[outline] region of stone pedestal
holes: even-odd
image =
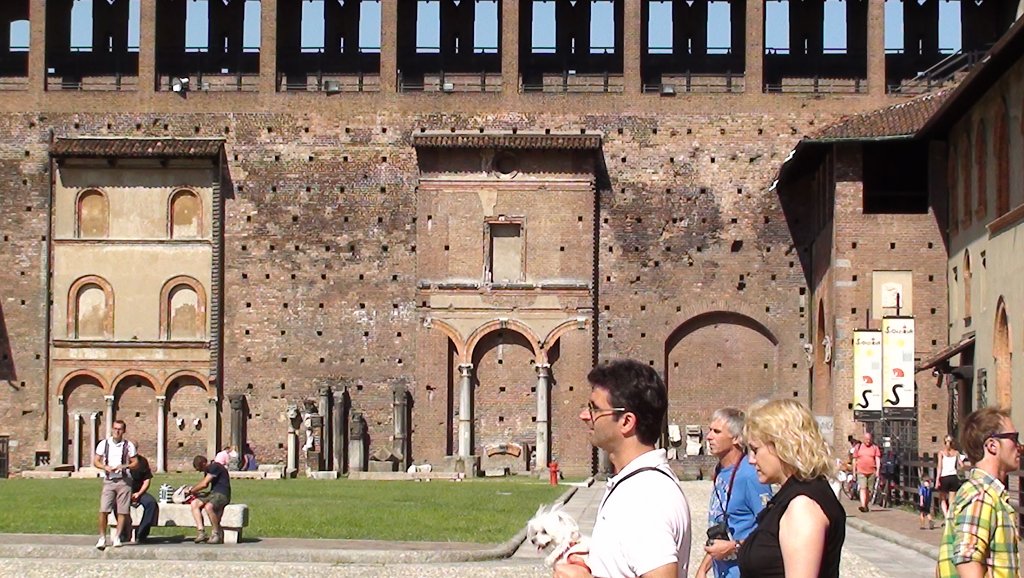
[[[364,441],[363,439],[353,439],[349,441],[349,460],[348,467],[350,472],[367,470],[367,454]]]
[[[399,471],[397,462],[391,461],[369,461],[367,471],[372,472],[395,472]]]
[[[466,477],[476,477],[480,471],[480,456],[471,455],[466,457],[460,456],[446,456],[437,470],[443,472],[453,472],[465,474]]]

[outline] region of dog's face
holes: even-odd
[[[527,538],[540,549],[545,549],[555,546],[567,546],[580,538],[578,525],[572,517],[557,506],[546,508],[542,506],[528,523],[527,528]]]

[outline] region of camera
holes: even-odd
[[[710,546],[713,540],[730,540],[729,532],[727,524],[724,522],[720,522],[707,528],[707,534],[708,538],[706,544]]]

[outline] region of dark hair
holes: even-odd
[[[193,460],[193,465],[194,469],[198,471],[202,471],[207,466],[208,462],[207,457],[200,455],[196,455]]]
[[[591,370],[587,377],[592,387],[606,389],[613,407],[622,407],[636,416],[637,424],[636,428],[638,441],[646,445],[653,445],[661,434],[668,403],[665,384],[655,369],[647,365],[634,360],[624,359],[601,364]],[[615,413],[613,417],[617,422],[621,413]]]
[[[984,444],[992,435],[1000,432],[1002,428],[1002,422],[1004,418],[1010,418],[1009,410],[997,407],[986,407],[973,412],[966,417],[961,424],[960,445],[972,463],[976,463],[984,459]]]

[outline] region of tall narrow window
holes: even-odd
[[[824,50],[825,54],[845,54],[847,50],[847,27],[846,18],[847,2],[842,0],[824,0],[824,7],[823,30],[825,42]]]
[[[196,340],[203,338],[203,322],[204,322],[201,304],[197,293],[190,285],[179,285],[170,291],[167,302],[168,312],[167,338],[174,340]]]
[[[788,54],[790,49],[789,42],[790,19],[789,14],[789,5],[788,1],[771,1],[765,2],[765,49],[766,53]]]
[[[556,9],[555,2],[546,0],[533,0],[533,18],[531,24],[531,52],[535,54],[542,54],[555,53],[556,41]]]
[[[884,5],[884,48],[886,53],[902,53],[904,50],[904,38],[903,5],[902,0],[885,0]]]
[[[966,326],[970,325],[972,314],[972,281],[971,260],[969,252],[965,251],[963,263],[963,272],[964,288],[963,295],[964,299],[963,306],[963,318]]]
[[[614,3],[609,0],[597,0],[592,3],[591,10],[590,35],[590,53],[595,54],[612,54],[615,50],[615,28]]]
[[[381,16],[381,4],[379,0],[364,0],[360,6],[359,39],[359,49],[361,52],[374,53],[379,53],[381,46],[381,28],[380,24]]]
[[[959,148],[961,152],[960,158],[961,164],[960,170],[961,214],[961,229],[964,230],[969,227],[972,221],[973,206],[972,202],[971,167],[970,141],[969,136],[965,134],[962,140]]]
[[[730,54],[732,50],[732,38],[731,7],[729,2],[721,1],[709,1],[708,6],[707,33],[708,45],[707,50],[709,54]]]
[[[107,200],[104,194],[95,190],[89,190],[79,195],[76,210],[77,221],[76,226],[76,238],[104,238],[108,236],[109,210]]]
[[[995,125],[993,137],[995,154],[996,174],[996,195],[995,218],[1007,213],[1010,208],[1009,173],[1009,140],[1006,110],[1001,98],[996,111]]]
[[[989,164],[988,161],[988,138],[986,132],[986,126],[983,121],[979,121],[975,136],[975,152],[974,166],[976,181],[976,192],[977,198],[976,217],[980,219],[986,215],[987,209],[987,200],[988,196],[987,185],[988,181],[987,176]]]
[[[68,337],[72,339],[111,339],[113,335],[113,311],[114,305],[112,288],[106,280],[95,276],[88,276],[80,279],[71,286],[68,293],[67,322],[67,329]]]
[[[951,1],[943,1],[939,3],[939,24],[938,28],[939,48],[940,53],[951,54],[959,52],[962,46],[962,38],[963,34],[961,16],[961,2]]]
[[[488,270],[490,274],[490,282],[497,283],[520,282],[523,278],[523,258],[522,223],[489,223],[489,232],[490,242],[488,260]]]
[[[648,45],[647,49],[649,54],[671,54],[673,47],[672,31],[673,25],[673,17],[672,2],[664,0],[654,0],[648,4]]]
[[[962,193],[959,187],[959,151],[958,147],[954,146],[949,149],[949,155],[947,159],[947,185],[949,192],[949,229],[952,234],[956,234],[959,229],[958,205],[959,197]]]
[[[84,52],[91,52],[93,45],[93,13],[91,0],[73,0],[71,11],[70,38],[70,47],[73,51]]]
[[[474,33],[474,52],[478,54],[487,53],[496,55],[500,43],[499,34],[499,13],[497,1],[487,0],[477,0],[475,8]]]
[[[423,0],[417,0],[416,47],[416,53],[440,53],[440,5],[439,1]]]
[[[9,29],[9,50],[12,52],[28,52],[30,43],[30,24],[28,20],[16,20],[11,22]]]
[[[171,199],[170,216],[170,238],[175,239],[183,239],[198,238],[202,236],[201,202],[198,196],[192,191],[183,190],[175,193]]]

